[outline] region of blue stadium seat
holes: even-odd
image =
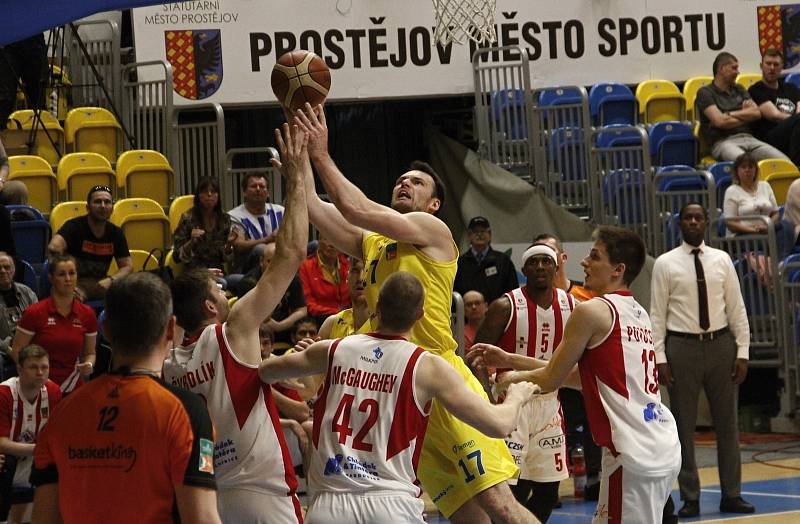
[[[526,117],[525,99],[524,90],[520,89],[507,89],[492,92],[491,97],[491,107],[492,117],[495,123],[497,130],[505,133],[507,139],[526,139],[528,134]]]
[[[664,178],[660,179],[657,190],[660,192],[675,191],[689,191],[693,190],[702,191],[706,190],[706,180],[703,176],[696,174],[688,174],[684,176]]]
[[[722,161],[712,164],[708,169],[710,173],[714,176],[715,182],[719,183],[720,180],[726,177],[729,178],[731,177],[733,166],[733,162],[727,161]]]
[[[623,84],[615,83],[600,83],[591,87],[589,95],[590,112],[594,124],[598,126],[613,124],[634,125],[637,121],[638,110],[637,101],[631,90]]]
[[[18,260],[20,266],[16,268],[16,273],[22,272],[22,279],[23,283],[34,291],[38,297],[39,290],[37,273],[31,264],[24,260]]]
[[[582,104],[583,98],[580,89],[573,87],[545,89],[539,93],[538,105],[541,107],[554,107],[566,105],[574,106]],[[571,107],[551,113],[554,121],[549,127],[563,127],[567,126],[582,127],[581,109],[577,107]],[[543,112],[543,120],[547,120],[548,114]]]
[[[582,128],[568,127],[553,130],[549,144],[549,154],[552,161],[553,168],[555,172],[561,175],[561,180],[566,181],[584,180],[587,178],[586,167],[582,163],[584,151],[584,136]]]
[[[11,228],[15,243],[18,257],[29,262],[35,266],[43,264],[47,254],[47,246],[50,240],[51,232],[49,223],[37,209],[24,205],[8,205],[7,208],[11,217]]]
[[[682,122],[671,121],[673,122],[659,122],[650,127],[649,133],[650,153],[654,160],[654,165],[673,165],[677,164],[690,165],[696,165],[698,144],[690,126]]]
[[[800,88],[800,73],[794,72],[796,73],[791,73],[789,74],[785,77],[785,81],[794,85]]]
[[[647,192],[647,177],[640,169],[618,169],[609,172],[603,180],[604,190],[608,207],[608,213],[617,217],[618,225],[643,224],[650,222],[646,212]]]
[[[603,126],[602,132],[597,135],[596,142],[596,146],[600,148],[606,148],[626,146],[637,145],[641,145],[642,139],[640,134],[628,126],[617,124]]]

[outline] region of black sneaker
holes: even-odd
[[[597,483],[591,484],[586,485],[584,491],[584,500],[589,501],[598,501],[599,497],[600,484],[598,481]]]

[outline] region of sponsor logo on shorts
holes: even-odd
[[[204,438],[201,438],[199,442],[199,471],[206,473],[213,474],[214,470],[213,464],[214,450],[214,445],[212,441]]]
[[[447,494],[450,490],[454,488],[454,484],[450,484],[436,495],[436,496],[432,498],[432,503],[436,503],[442,498],[447,495]]]
[[[510,451],[522,451],[525,447],[523,443],[519,442],[506,440],[506,442],[507,446]]]
[[[608,518],[609,514],[608,507],[606,504],[598,504],[598,505],[594,514],[594,518]]]
[[[654,421],[661,422],[668,422],[668,419],[664,416],[664,412],[660,404],[652,403],[648,403],[643,412],[644,417],[644,421],[649,423]]]
[[[553,449],[560,448],[564,443],[565,436],[562,433],[561,435],[543,438],[538,441],[539,447],[543,449]]]
[[[475,440],[471,440],[467,442],[454,445],[452,449],[454,454],[458,454],[461,451],[465,449],[470,449],[475,446]]]

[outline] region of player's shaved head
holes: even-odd
[[[414,324],[422,315],[425,292],[423,287],[418,278],[408,272],[398,272],[387,278],[381,287],[376,308],[379,316],[381,328],[399,333],[409,331]]]

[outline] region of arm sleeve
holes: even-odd
[[[713,94],[710,89],[705,86],[704,85],[697,93],[695,104],[698,112],[703,113],[705,109],[713,105],[717,105],[713,97]]]
[[[97,318],[95,313],[93,309],[87,307],[84,316],[83,321],[85,330],[85,334],[90,335],[97,333]]]
[[[174,233],[173,252],[173,256],[177,262],[185,262],[186,260],[181,257],[181,247],[189,240],[191,233],[191,221],[189,215],[190,211],[182,215],[178,225]]]
[[[723,208],[723,212],[726,218],[730,218],[734,217],[739,216],[738,207],[738,203],[735,197],[736,190],[733,184],[726,189],[724,197]]]
[[[23,311],[22,315],[16,327],[26,333],[35,334],[39,327],[39,318],[38,309],[40,308],[29,307]]]
[[[66,243],[67,247],[67,252],[69,252],[71,246],[73,246],[76,242],[76,238],[78,226],[77,221],[73,220],[67,220],[62,226],[57,233],[59,235],[63,237]]]
[[[767,95],[766,91],[763,86],[760,82],[751,86],[748,90],[750,96],[758,106],[766,102],[771,101]]]
[[[667,317],[667,305],[669,298],[669,288],[667,267],[663,258],[658,258],[655,262],[652,275],[651,284],[651,292],[650,315],[652,326],[654,347],[656,354],[656,364],[667,363],[665,351],[666,323]]]
[[[6,437],[11,438],[12,406],[13,399],[11,395],[10,388],[6,386],[2,386],[0,389],[0,437]]]
[[[739,281],[730,258],[727,258],[726,263],[727,274],[724,284],[725,310],[729,326],[735,337],[737,348],[737,358],[742,359],[749,359],[750,329]]]
[[[214,457],[214,429],[206,408],[199,396],[189,392],[183,392],[170,388],[181,401],[183,410],[177,410],[171,421],[171,427],[169,433],[169,449],[167,454],[171,459],[170,469],[173,485],[181,485],[216,488],[213,463]]]
[[[116,231],[114,241],[114,258],[117,259],[129,257],[131,256],[129,250],[127,240],[121,228],[116,228],[115,231]]]
[[[50,436],[53,429],[52,420],[49,422],[38,436],[36,445],[34,451],[34,460],[30,480],[31,484],[36,487],[47,484],[57,483],[59,479],[57,467],[54,458],[51,453],[50,446]]]
[[[772,206],[771,212],[778,210],[777,201],[773,190],[770,184],[764,181],[759,182],[762,183],[764,188],[764,191],[770,202]]]

